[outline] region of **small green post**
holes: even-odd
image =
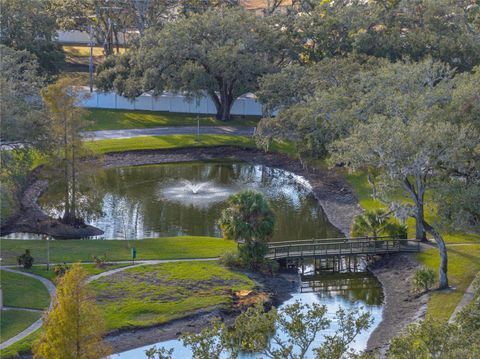
[[[134,264],[137,252],[136,249],[136,247],[132,247],[131,250],[132,259],[133,263]]]

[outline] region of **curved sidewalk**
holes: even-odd
[[[153,265],[165,263],[196,261],[208,261],[217,260],[220,258],[194,258],[190,259],[176,259],[154,260],[144,260],[138,261],[134,264],[127,266],[110,270],[91,276],[87,279],[87,283],[91,282],[100,278],[114,274],[130,268],[146,265]],[[42,318],[39,319],[27,328],[13,337],[0,344],[0,350],[4,349],[26,337],[40,328],[43,323]],[[49,280],[43,277],[31,273],[14,270],[9,267],[1,266],[0,270],[4,270],[10,272],[20,274],[37,279],[43,283],[47,289],[52,300],[55,292],[55,285]],[[132,261],[115,261],[115,263],[127,263]],[[12,309],[23,310],[22,308],[3,308],[8,310]],[[53,304],[51,299],[50,306]]]
[[[40,318],[27,328],[21,332],[0,344],[0,350],[4,349],[26,337],[37,330],[42,326],[42,318]],[[0,269],[5,271],[23,275],[39,280],[46,288],[51,298],[52,299],[55,293],[55,285],[49,280],[43,277],[34,274],[21,271],[14,270],[10,268],[5,267],[1,267]],[[52,304],[52,300],[50,301],[50,307]],[[22,308],[14,308],[17,309],[22,310]]]
[[[109,139],[122,139],[146,136],[180,135],[195,135],[199,132],[201,134],[223,135],[238,136],[253,136],[255,131],[255,127],[235,126],[205,126],[198,128],[195,126],[181,126],[177,127],[160,127],[136,129],[109,130],[93,131],[84,132],[84,138],[95,141]]]

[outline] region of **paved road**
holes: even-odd
[[[161,127],[138,129],[109,130],[93,131],[84,132],[85,137],[91,140],[118,139],[131,138],[145,136],[179,135],[189,134],[193,135],[197,134],[197,126],[183,126],[181,127]],[[237,127],[227,126],[204,126],[199,129],[200,134],[232,135],[235,136],[253,136],[255,129],[254,127],[236,126]]]
[[[37,330],[42,326],[42,317],[27,328],[13,337],[7,340],[0,344],[0,350],[1,350],[13,344],[26,337]],[[0,269],[6,271],[23,275],[36,279],[42,282],[47,289],[49,294],[52,300],[55,292],[55,285],[49,280],[45,278],[31,273],[27,273],[22,271],[17,271],[10,268],[2,267]],[[51,300],[50,307],[52,304]],[[18,309],[22,308],[15,308]]]

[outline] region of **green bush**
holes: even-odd
[[[435,271],[429,268],[423,267],[424,268],[417,269],[413,278],[414,284],[415,289],[419,291],[425,291],[423,292],[429,291],[432,286],[434,285],[435,281]]]
[[[407,239],[408,237],[408,227],[405,225],[400,223],[394,222],[390,222],[386,225],[385,229],[385,233],[389,236],[400,239]]]
[[[237,253],[231,252],[225,252],[220,258],[219,262],[223,265],[230,268],[241,268],[242,264],[240,259]]]
[[[375,209],[377,210],[366,211],[362,214],[355,217],[351,230],[352,237],[374,237],[389,236],[401,239],[406,239],[408,235],[408,230],[407,225],[401,224],[384,209]]]
[[[29,269],[33,266],[34,258],[31,256],[30,251],[29,249],[26,249],[24,254],[21,255],[17,257],[17,263],[19,266],[23,266],[25,269]]]

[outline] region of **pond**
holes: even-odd
[[[289,300],[283,303],[280,307],[299,301],[310,304],[318,303],[327,307],[327,317],[331,319],[334,317],[336,310],[340,307],[345,309],[358,308],[358,312],[365,311],[370,313],[373,320],[372,326],[357,337],[351,348],[357,351],[364,350],[370,335],[382,319],[383,307],[383,293],[381,285],[373,275],[367,272],[361,273],[325,273],[320,275],[304,277],[302,284]],[[152,345],[148,345],[111,356],[111,359],[128,359],[147,358],[144,351],[154,346],[174,349],[173,359],[191,358],[191,352],[178,340],[170,340]],[[337,328],[337,323],[332,322],[331,328],[323,331],[317,336],[311,349],[317,347],[323,340],[324,335],[332,335]],[[240,358],[247,359],[259,358],[259,355],[243,354]],[[307,357],[314,357],[311,350]]]
[[[101,169],[85,180],[93,185],[80,196],[79,205],[86,222],[104,231],[103,239],[137,239],[157,237],[186,235],[203,236],[221,236],[217,221],[228,197],[243,190],[250,189],[263,193],[269,201],[276,216],[276,225],[272,241],[295,240],[317,238],[333,238],[341,236],[340,232],[329,223],[321,207],[314,197],[308,184],[303,178],[286,171],[262,165],[257,165],[240,162],[196,162]],[[49,188],[39,199],[39,204],[49,214],[55,217],[61,216],[63,209],[62,195],[64,190],[61,182],[51,182]]]

